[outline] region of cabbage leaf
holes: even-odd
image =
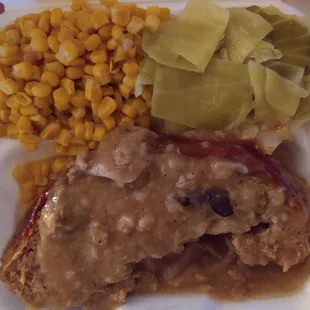
[[[275,49],[273,45],[272,44],[264,40],[260,42],[248,56],[249,58],[254,59],[257,63],[261,63],[265,62],[269,60],[274,60],[279,59],[283,56],[282,55],[281,51]]]
[[[244,8],[229,8],[230,17],[226,31],[224,42],[223,46],[227,51],[229,59],[234,62],[239,63],[243,63],[246,58],[254,49],[265,37],[269,33],[273,30],[272,26],[263,18],[259,15],[255,14]]]
[[[265,123],[267,124],[282,125],[292,118],[296,112],[300,103],[300,99],[308,96],[309,92],[295,83],[283,77],[274,71],[252,61],[250,61],[248,65],[251,83],[253,88],[255,98],[254,102],[255,104],[254,109],[255,121]]]
[[[155,77],[151,112],[153,116],[158,117],[176,123],[186,125],[193,128],[223,129],[226,128],[230,129],[239,125],[243,122],[253,107],[252,91],[247,66],[242,64],[236,64],[231,62],[218,59],[213,59],[208,66],[205,72],[201,74],[160,65],[156,65]]]
[[[180,15],[176,19],[162,24],[157,31],[153,34],[145,32],[143,35],[143,42],[142,46],[144,51],[153,59],[160,64],[172,67],[198,72],[203,72],[210,61],[214,53],[219,47],[224,36],[224,32],[227,26],[229,18],[229,11],[216,5],[211,2],[203,0],[190,0]]]

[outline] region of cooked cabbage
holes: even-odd
[[[143,38],[143,49],[152,59],[161,64],[172,67],[198,72],[203,72],[210,61],[214,53],[219,47],[224,36],[224,32],[228,23],[229,13],[227,10],[216,5],[211,2],[203,0],[190,0],[178,18],[167,23],[163,23],[154,34],[144,33]]]
[[[261,16],[251,12],[244,8],[229,8],[230,16],[229,21],[227,27],[223,46],[227,51],[229,59],[234,62],[239,63],[243,63],[245,59],[254,49],[265,37],[269,33],[273,30],[272,26],[264,19]]]
[[[156,65],[155,76],[151,115],[176,123],[182,124],[194,128],[202,127],[210,129],[217,129],[232,128],[241,124],[251,110],[253,105],[252,97],[253,93],[251,87],[247,66],[242,64],[236,64],[231,62],[218,59],[213,59],[204,73],[196,73],[169,67],[160,65]]]
[[[265,41],[261,41],[248,56],[250,58],[254,60],[258,63],[262,63],[265,62],[269,60],[273,60],[280,59],[282,56],[282,52],[274,48],[274,46],[270,43]]]
[[[270,124],[275,124],[282,125],[292,118],[296,112],[300,102],[300,99],[308,96],[309,92],[295,83],[289,80],[284,78],[274,71],[252,61],[250,61],[248,65],[251,83],[253,88],[255,99],[255,105],[254,109],[255,117],[255,121]]]

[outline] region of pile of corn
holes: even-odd
[[[98,143],[102,141],[107,132],[116,127],[127,128],[133,125],[149,127],[152,89],[147,86],[140,97],[135,98],[134,94],[136,79],[139,72],[139,61],[142,56],[141,47],[143,30],[155,32],[161,21],[170,17],[170,9],[153,6],[146,9],[137,8],[135,4],[120,4],[113,0],[102,0],[99,8],[93,9],[83,0],[73,1],[71,12],[64,12],[59,8],[37,14],[29,14],[16,19],[15,23],[0,31],[0,138],[5,136],[19,140],[21,147],[26,151],[33,151],[37,150],[40,139],[55,141],[56,154],[64,156],[74,156],[81,152],[96,149]]]
[[[69,166],[73,159],[67,157],[55,157],[32,162],[22,165],[17,165],[13,168],[12,173],[13,178],[16,180],[20,188],[20,199],[23,204],[27,206],[32,206],[36,200],[39,194],[40,194],[61,175],[65,174],[67,171]]]

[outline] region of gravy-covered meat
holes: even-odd
[[[198,141],[185,145],[182,140],[160,137],[148,130],[134,127],[131,131],[116,130],[109,134],[98,150],[79,157],[67,177],[57,182],[51,189],[37,224],[38,242],[34,252],[37,269],[45,296],[43,306],[64,307],[84,305],[84,309],[99,309],[102,304],[109,304],[111,298],[121,302],[134,287],[136,279],[140,278],[141,264],[153,259],[158,260],[172,253],[179,253],[185,244],[197,240],[204,235],[232,234],[232,248],[243,263],[251,265],[264,265],[272,261],[283,267],[284,271],[304,260],[309,254],[309,242],[305,227],[308,220],[308,214],[306,209],[307,197],[302,189],[291,194],[288,190],[287,180],[282,184],[277,181],[281,178],[280,170],[270,164],[273,170],[269,173],[276,176],[272,182],[270,175],[261,173],[264,164],[244,147],[230,144],[214,145],[214,153],[212,144]],[[225,152],[225,147],[230,153]]]

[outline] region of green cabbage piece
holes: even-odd
[[[140,64],[139,82],[140,80],[141,85],[153,85],[154,83],[154,77],[155,73],[156,65],[155,61],[149,58],[145,58],[140,62],[139,66]]]
[[[309,94],[309,92],[295,83],[283,77],[274,71],[259,64],[252,61],[250,61],[248,65],[251,83],[253,88],[255,98],[254,100],[255,104],[254,109],[255,121],[268,124],[279,125],[283,125],[294,116],[298,108],[301,98],[306,98]]]
[[[230,129],[239,125],[243,122],[253,107],[252,91],[247,66],[243,64],[236,64],[231,62],[218,59],[213,59],[208,66],[204,73],[197,73],[160,65],[156,65],[154,86],[151,112],[153,116],[158,117],[176,123],[185,125],[194,128],[222,129],[226,128]]]
[[[263,8],[257,6],[253,6],[246,9],[260,15],[273,26],[273,31],[266,38],[278,49],[282,52],[283,56],[280,61],[283,62],[302,67],[310,65],[310,36],[308,27],[302,21],[295,16],[285,15],[280,12],[272,6],[271,7]]]
[[[282,56],[282,52],[274,48],[274,46],[270,43],[265,41],[261,41],[248,56],[248,58],[254,59],[257,63],[260,63],[265,62],[269,60],[280,59]]]
[[[142,48],[152,59],[161,64],[172,67],[198,72],[203,72],[210,61],[214,53],[220,46],[224,36],[224,32],[227,26],[229,18],[229,11],[216,5],[211,2],[203,0],[190,0],[178,18],[162,24],[154,34],[144,32]]]
[[[295,120],[306,120],[310,119],[310,96],[305,97],[307,98],[302,98],[300,104],[296,113],[293,118]],[[306,75],[308,76],[304,76],[303,83],[303,87],[309,91],[310,91],[310,75]]]
[[[263,18],[259,15],[251,12],[244,8],[229,8],[230,18],[227,27],[223,45],[226,49],[230,60],[237,63],[243,63],[246,58],[254,49],[265,37],[269,33],[273,30],[272,26]]]

